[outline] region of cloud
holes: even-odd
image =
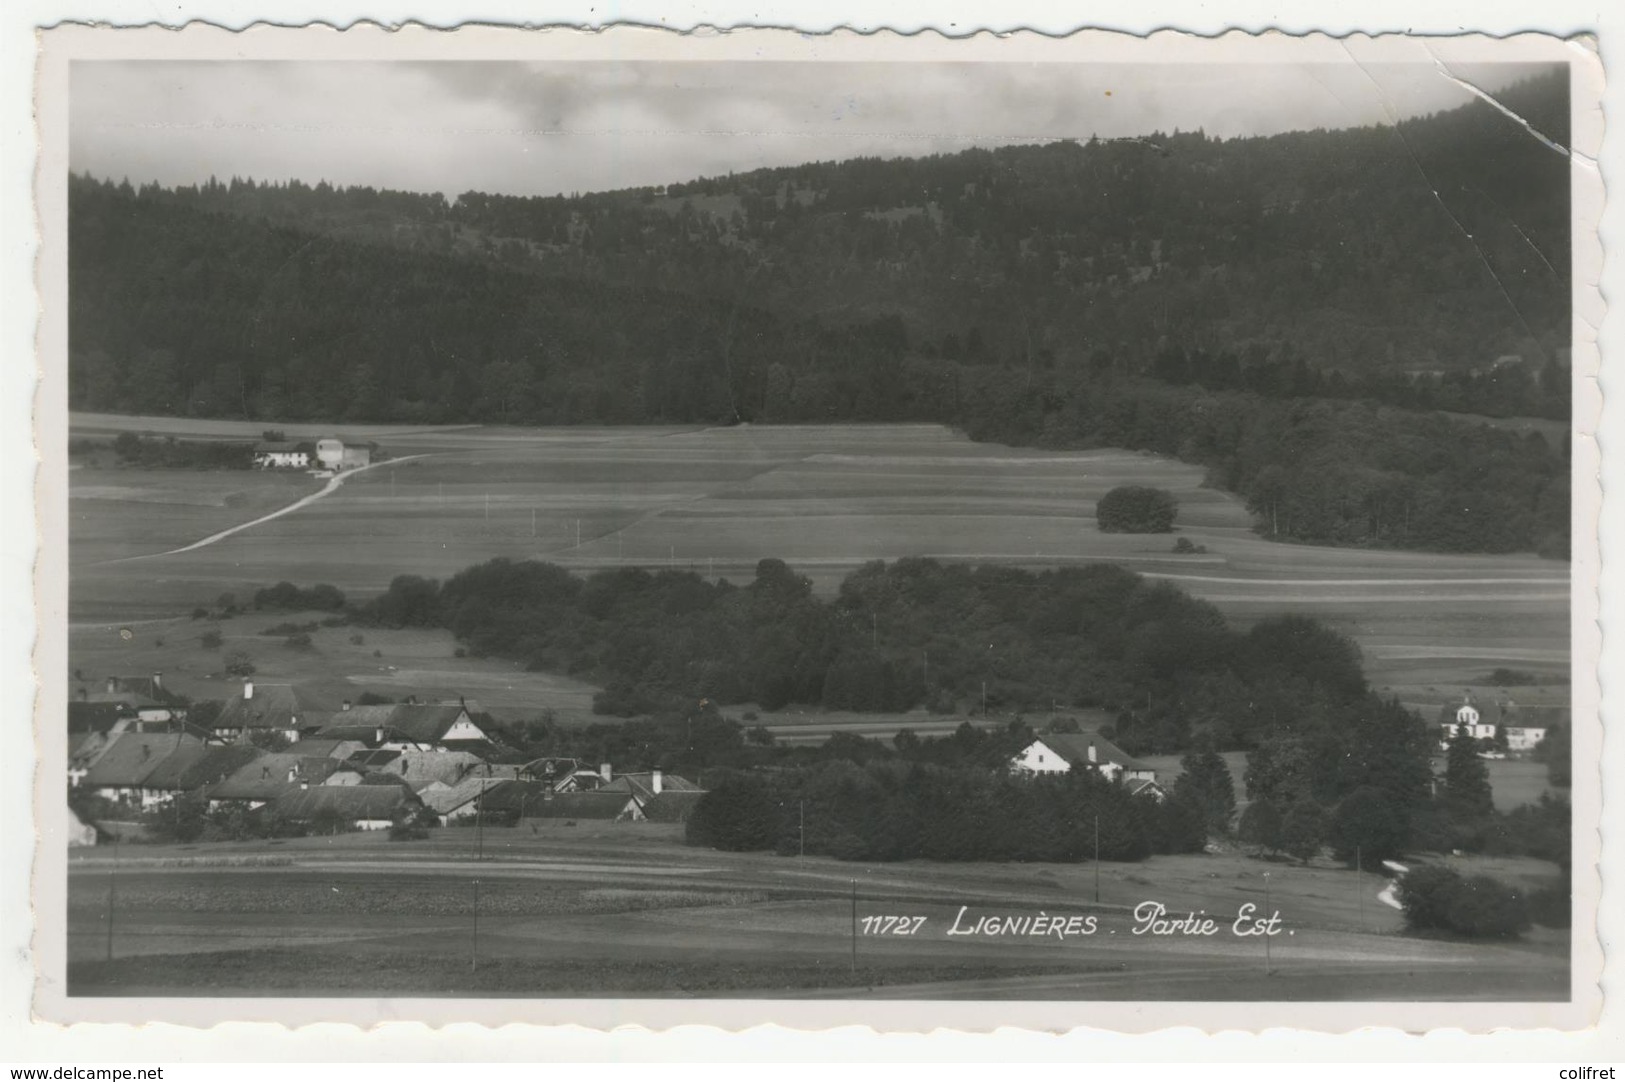
[[[76,62],[72,70],[69,159],[74,170],[173,184],[234,175],[460,193],[467,190],[544,194],[657,184],[765,166],[860,156],[899,156],[1062,138],[1116,137],[1195,128],[1223,137],[1372,124],[1451,107],[1468,100],[1467,92],[1429,65],[1182,65],[941,63],[901,66],[875,63],[357,62]],[[1476,84],[1495,89],[1525,72],[1503,65],[1472,72]]]

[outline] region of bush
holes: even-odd
[[[1195,544],[1187,537],[1180,537],[1175,541],[1172,551],[1177,554],[1204,554],[1208,551],[1205,545]]]
[[[1414,930],[1451,932],[1470,938],[1515,938],[1531,926],[1528,902],[1520,891],[1488,876],[1480,875],[1467,879],[1447,868],[1424,866],[1406,873],[1399,882],[1398,897],[1405,911],[1407,925]]]
[[[1103,496],[1096,506],[1097,527],[1103,532],[1142,533],[1170,533],[1177,514],[1177,504],[1173,496],[1165,490],[1144,486],[1130,486],[1116,487]]]
[[[284,641],[284,645],[289,649],[308,650],[312,648],[312,638],[308,633],[300,632],[289,636]]]
[[[199,639],[200,644],[203,648],[213,650],[222,648],[223,642],[223,635],[218,629],[212,629],[205,632]]]
[[[251,676],[258,670],[246,652],[239,650],[234,650],[225,655],[225,670],[228,675],[237,676]]]

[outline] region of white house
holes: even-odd
[[[309,468],[311,464],[311,446],[308,442],[292,441],[264,441],[255,445],[253,452],[253,461],[255,466],[262,469],[275,468],[291,468],[300,469]]]
[[[1133,758],[1098,733],[1090,731],[1079,733],[1049,733],[1035,739],[1011,761],[1010,768],[1013,772],[1033,774],[1063,773],[1076,769],[1094,769],[1109,780],[1131,782],[1156,782],[1156,772],[1154,768]]]
[[[1482,740],[1494,740],[1497,726],[1482,717],[1478,709],[1470,702],[1464,702],[1456,711],[1453,721],[1441,724],[1440,746],[1447,749],[1450,744],[1464,728],[1470,737]]]
[[[1510,752],[1530,752],[1545,739],[1547,732],[1546,727],[1514,726],[1507,726],[1505,730],[1507,747]]]

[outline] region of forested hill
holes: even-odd
[[[1567,548],[1567,449],[1412,410],[1568,416],[1568,159],[1484,103],[1393,127],[1220,141],[1193,134],[1007,148],[917,159],[814,164],[648,190],[564,198],[458,197],[235,180],[173,190],[76,176],[69,181],[70,400],[74,408],[286,420],[566,422],[934,420],[1004,442],[1145,447],[1202,463],[1286,535],[1304,540],[1496,551]],[[1567,140],[1565,81],[1535,78],[1503,93],[1502,101],[1557,144]]]
[[[898,320],[913,350],[950,359],[1077,364],[1102,350],[1130,369],[1145,369],[1163,346],[1288,359],[1353,374],[1482,369],[1514,353],[1534,372],[1566,354],[1569,292],[1568,160],[1486,102],[1393,126],[1220,141],[1195,133],[982,150],[926,158],[817,163],[645,189],[571,197],[523,198],[468,192],[449,205],[441,196],[234,180],[149,196],[352,239],[367,239],[530,266],[558,276],[704,296],[840,326]],[[1560,146],[1568,140],[1566,78],[1555,74],[1513,85],[1502,103]]]

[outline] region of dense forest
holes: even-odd
[[[172,190],[80,176],[70,178],[70,400],[74,408],[264,420],[538,423],[941,421],[1005,443],[1154,448],[1209,466],[1213,482],[1245,496],[1268,531],[1287,538],[1456,550],[1567,552],[1567,448],[1435,413],[1568,417],[1568,159],[1484,102],[1396,126],[1221,141],[1195,133],[981,150],[928,158],[817,163],[649,189],[567,197],[443,196],[240,179]],[[1503,100],[1558,145],[1567,141],[1567,82],[1551,75],[1510,87]],[[1334,483],[1300,452],[1308,445],[1341,472]]]

